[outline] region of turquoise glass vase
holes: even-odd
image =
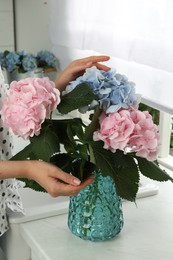
[[[87,240],[98,241],[107,240],[112,238],[119,234],[123,226],[123,218],[122,203],[121,199],[116,192],[114,183],[111,177],[105,177],[101,175],[100,171],[96,171],[95,181],[84,189],[76,196],[70,197],[70,200],[68,216],[68,226],[72,233],[77,236],[83,239]]]

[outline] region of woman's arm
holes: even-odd
[[[0,161],[0,179],[15,178],[27,178],[35,180],[38,183],[53,197],[60,196],[73,196],[78,194],[78,192],[93,182],[93,177],[92,175],[86,180],[82,182],[77,178],[63,171],[59,168],[49,163],[41,161],[35,161],[29,160],[27,161]],[[62,183],[62,181],[66,183]]]

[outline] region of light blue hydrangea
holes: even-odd
[[[128,81],[127,77],[123,75],[116,73],[116,71],[112,69],[106,72],[98,69],[94,66],[87,69],[83,76],[78,77],[76,80],[71,82],[63,93],[63,96],[73,90],[76,86],[82,83],[87,83],[93,91],[98,97],[98,101],[95,100],[90,106],[80,109],[80,112],[85,112],[88,110],[93,109],[99,104],[102,109],[107,113],[117,112],[121,108],[127,108],[136,104],[137,98],[135,91],[135,83]]]
[[[25,55],[25,53],[23,49],[22,51],[18,51],[17,54],[21,57]]]
[[[3,67],[7,69],[8,72],[12,72],[13,71],[19,66],[20,66],[21,63],[19,54],[18,54],[14,52],[10,52],[5,56],[4,60]]]
[[[0,53],[0,63],[2,68],[6,69],[10,73],[16,70],[20,73],[22,73],[34,70],[37,68],[37,64],[36,57],[32,54],[25,54],[25,52],[23,51],[15,52],[11,51],[5,51]]]
[[[42,51],[44,50],[40,51],[37,53],[37,57],[38,67],[51,67],[55,68],[58,67],[58,62],[59,64],[58,60],[54,54],[48,51]]]
[[[23,69],[27,72],[30,71],[35,70],[37,67],[36,57],[32,54],[28,54],[24,56],[22,62]]]

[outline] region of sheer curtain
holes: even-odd
[[[50,35],[53,46],[53,51],[64,60],[68,60],[68,55],[71,59],[90,54],[99,53],[110,55],[111,59],[109,65],[113,67],[120,73],[125,74],[136,83],[137,92],[141,93],[144,99],[145,99],[154,106],[169,113],[173,114],[173,100],[172,102],[173,91],[173,0],[147,0],[143,1],[139,0],[109,0],[105,1],[101,0],[50,0]]]

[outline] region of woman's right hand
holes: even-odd
[[[108,56],[104,56],[104,55],[102,56],[91,56],[89,57],[76,60],[75,60],[68,65],[60,74],[56,79],[55,82],[56,87],[61,91],[63,91],[65,88],[69,83],[69,82],[74,80],[78,77],[82,75],[86,69],[92,67],[92,66],[96,66],[98,69],[107,71],[111,69],[105,65],[104,65],[99,62],[104,62],[109,60],[111,58]]]

